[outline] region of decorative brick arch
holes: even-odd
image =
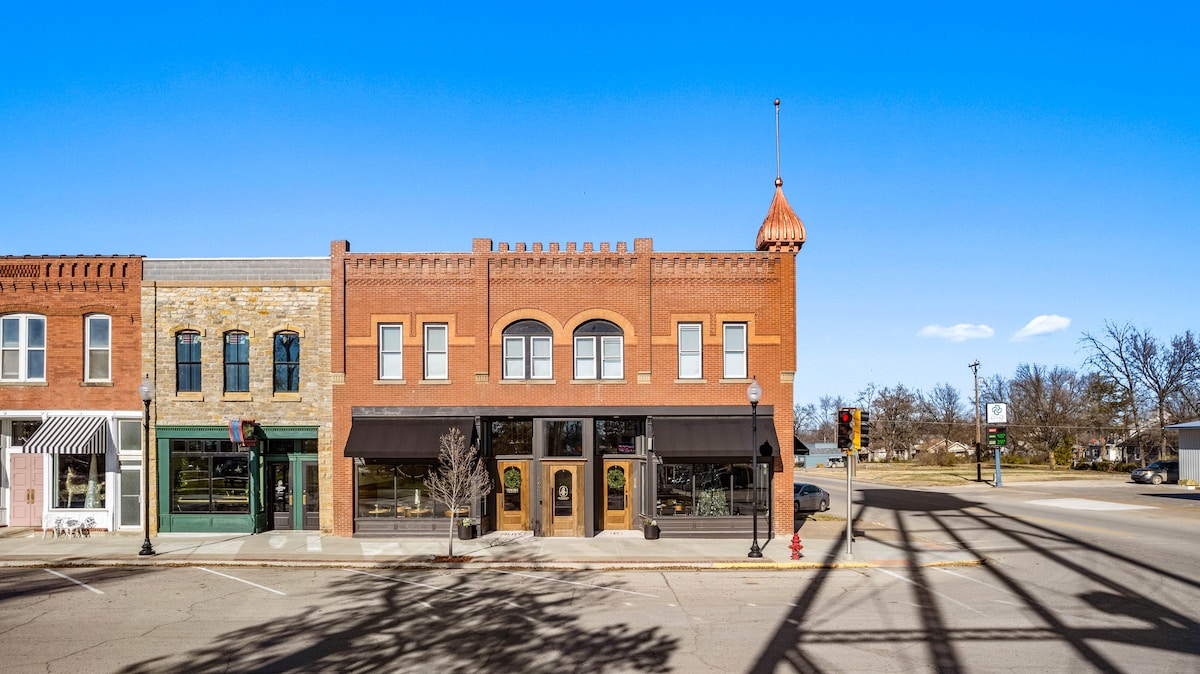
[[[489,341],[490,346],[501,346],[503,339],[503,331],[510,325],[520,320],[535,320],[544,324],[551,329],[555,344],[570,343],[571,332],[564,332],[563,326],[549,313],[535,309],[519,309],[510,312],[498,318],[492,325]]]
[[[580,325],[592,320],[606,320],[616,325],[622,330],[625,345],[636,345],[637,339],[632,323],[619,313],[610,310],[597,308],[582,311],[574,315],[563,325],[569,339]]]
[[[179,333],[185,331],[190,331],[198,333],[202,337],[206,337],[206,331],[204,327],[191,324],[180,324],[169,328],[169,334],[173,337]]]
[[[290,324],[284,324],[286,325],[275,327],[270,329],[270,334],[273,336],[281,332],[295,332],[299,337],[303,338],[306,336],[304,328]]]

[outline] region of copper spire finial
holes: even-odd
[[[756,249],[760,251],[781,252],[798,252],[805,241],[805,230],[803,224],[789,205],[783,193],[780,162],[779,108],[780,101],[777,97],[774,102],[776,117],[776,146],[777,176],[775,180],[775,194],[767,214],[757,236]]]

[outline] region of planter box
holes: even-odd
[[[464,526],[460,524],[457,527],[458,540],[473,540],[476,536],[476,525],[473,524],[468,526]]]

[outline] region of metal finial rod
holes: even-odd
[[[779,119],[779,113],[780,99],[776,98],[774,101],[775,111],[776,141],[777,185],[781,185],[780,154],[780,142]]]

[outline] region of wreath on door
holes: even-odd
[[[625,472],[618,467],[614,466],[608,469],[606,475],[607,486],[613,490],[623,490],[625,486],[626,482]]]
[[[522,484],[522,475],[520,469],[514,467],[510,467],[505,470],[503,476],[503,484],[506,489],[519,489]]]

